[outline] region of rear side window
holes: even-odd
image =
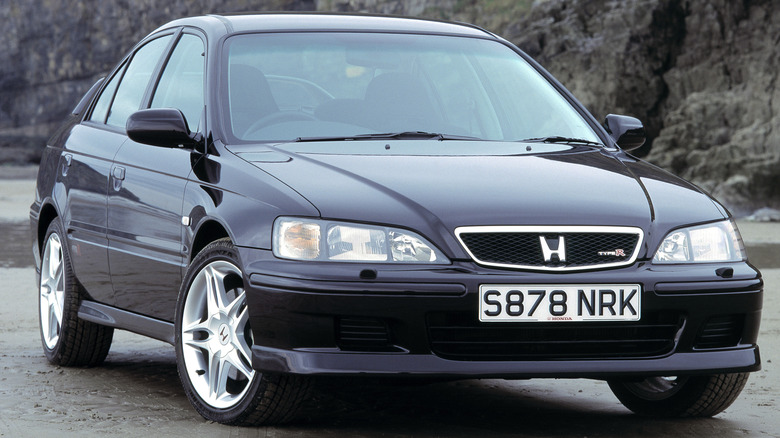
[[[170,35],[153,40],[142,47],[136,52],[129,64],[119,84],[107,118],[106,124],[124,128],[127,119],[131,114],[139,109],[150,79],[162,55],[170,41]]]
[[[204,104],[203,80],[204,76],[204,64],[205,56],[203,42],[199,37],[191,34],[183,34],[170,58],[161,77],[151,104],[151,108],[175,108],[180,110],[184,115],[190,130],[196,130]]]
[[[117,87],[117,86],[126,66],[125,63],[110,80],[105,87],[97,102],[96,103],[91,115],[90,114],[89,120],[101,123],[105,123],[107,113]]]

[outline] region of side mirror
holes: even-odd
[[[644,127],[641,121],[636,118],[628,116],[610,114],[606,116],[604,124],[607,131],[615,141],[619,147],[626,151],[634,150],[640,147],[645,143],[646,135]]]
[[[180,110],[171,108],[156,108],[154,109],[144,109],[131,114],[126,123],[126,130],[129,138],[139,143],[163,147],[173,148],[183,146],[193,146],[198,143],[197,136],[190,133],[184,116]]]

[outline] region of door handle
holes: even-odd
[[[120,191],[122,186],[122,182],[125,178],[125,168],[120,166],[114,166],[112,170],[112,184],[113,188],[116,192]]]
[[[69,169],[72,163],[72,154],[65,154],[62,156],[62,160],[61,173],[63,177],[67,175]]]
[[[115,166],[112,172],[114,179],[119,180],[124,180],[125,176],[125,168],[120,166]]]

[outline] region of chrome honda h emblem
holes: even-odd
[[[557,238],[549,239],[544,236],[540,236],[541,247],[545,263],[546,262],[553,262],[557,263],[566,261],[566,257],[564,237],[560,235]],[[554,246],[554,249],[551,247]]]

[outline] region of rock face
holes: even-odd
[[[777,83],[780,54],[780,10],[773,1],[749,1],[713,0],[705,2],[671,0],[579,1],[552,0],[537,3],[528,15],[508,26],[504,34],[537,59],[571,90],[599,118],[611,112],[632,115],[644,120],[650,140],[639,152],[652,162],[695,182],[713,194],[739,215],[764,205],[780,206],[780,116],[773,105],[780,102],[780,89]]]
[[[718,8],[704,2],[694,2],[696,8],[686,21],[690,35],[678,57],[676,66],[664,76],[671,90],[664,107],[664,125],[649,158],[683,176],[696,181],[715,195],[738,208],[754,208],[766,200],[775,207],[780,206],[780,106],[780,85],[778,81],[780,62],[780,10],[775,2],[736,2],[722,1]]]
[[[314,0],[191,0],[181,1],[159,0],[118,0],[114,1],[88,0],[0,0],[0,162],[24,163],[37,162],[47,138],[65,117],[94,82],[112,68],[139,40],[159,26],[175,18],[226,11],[293,10],[310,10],[315,8]]]
[[[476,23],[513,41],[543,64],[601,120],[608,113],[632,115],[644,120],[650,139],[637,153],[711,192],[739,215],[762,206],[780,207],[780,118],[773,105],[780,100],[777,78],[780,61],[780,10],[773,0],[711,0],[703,3],[684,0],[542,0],[532,1],[500,0],[307,0],[244,1],[240,0],[118,0],[112,3],[95,0],[5,0],[0,3],[0,161],[35,162],[47,136],[97,78],[112,67],[141,37],[172,18],[214,12],[260,10],[324,10],[384,13],[460,20]]]

